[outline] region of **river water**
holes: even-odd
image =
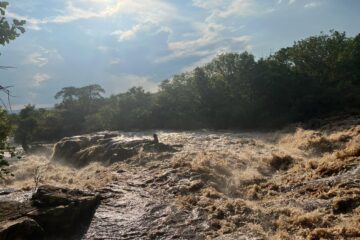
[[[164,143],[176,146],[177,152],[140,152],[128,161],[105,165],[100,161],[91,163],[83,168],[75,168],[51,161],[49,155],[30,155],[9,167],[15,177],[2,183],[7,187],[29,191],[34,187],[34,175],[40,176],[40,184],[44,183],[99,192],[104,197],[83,239],[208,239],[212,238],[225,239],[290,239],[294,234],[301,240],[319,228],[329,229],[329,234],[335,234],[338,229],[360,217],[358,212],[346,212],[347,216],[341,218],[332,212],[331,207],[335,200],[343,196],[353,196],[355,201],[360,194],[357,190],[360,184],[359,173],[359,158],[347,152],[356,151],[359,140],[360,125],[356,121],[340,127],[317,130],[291,129],[269,133],[200,131],[192,132],[172,132],[158,131],[159,140]],[[319,171],[328,166],[324,162],[330,162],[343,153],[347,168],[329,175]],[[117,141],[130,141],[138,139],[151,138],[153,132],[118,133]],[[346,226],[356,228],[353,223]]]

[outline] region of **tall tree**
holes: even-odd
[[[15,141],[21,144],[25,152],[29,149],[29,143],[33,140],[35,131],[37,130],[37,119],[35,107],[34,105],[28,105],[23,109],[21,110],[18,119],[18,126],[15,133]]]

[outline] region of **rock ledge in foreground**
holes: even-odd
[[[89,224],[97,206],[101,200],[99,195],[82,192],[78,190],[72,190],[50,186],[41,186],[32,197],[32,198],[24,202],[0,202],[0,240],[17,239],[45,239],[54,237],[61,238],[79,235],[84,232]]]

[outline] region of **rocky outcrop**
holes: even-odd
[[[55,144],[52,157],[52,160],[66,163],[76,167],[82,167],[93,161],[100,161],[106,164],[110,164],[116,162],[126,160],[143,152],[147,153],[152,152],[160,153],[163,152],[173,152],[177,150],[172,146],[146,139],[140,140],[125,141],[119,137],[119,133],[115,132],[103,132],[95,134],[71,137],[67,137]]]
[[[24,202],[0,202],[0,240],[21,239],[52,239],[53,236],[66,238],[77,235],[81,235],[86,229],[89,224],[97,206],[100,201],[100,196],[75,190],[60,188],[49,186],[41,186],[32,197],[32,198]]]
[[[3,223],[1,224],[3,224],[0,228],[0,239],[8,240],[13,239],[20,239],[20,240],[24,239],[35,240],[40,239],[38,240],[44,239],[45,234],[43,229],[37,222],[30,218],[26,217],[22,217],[14,220],[9,220]]]

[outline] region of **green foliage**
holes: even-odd
[[[64,88],[55,95],[55,99],[62,99],[61,103],[56,106],[56,115],[60,115],[62,126],[59,126],[60,133],[55,135],[70,135],[73,133],[79,133],[85,130],[91,130],[95,129],[98,130],[98,128],[92,126],[88,127],[84,125],[84,122],[92,123],[92,118],[88,116],[94,114],[100,106],[103,100],[102,94],[106,91],[100,86],[96,84],[78,88],[72,87],[68,87]]]
[[[19,115],[14,116],[13,122],[17,127],[15,131],[14,138],[17,143],[21,144],[25,151],[29,150],[29,145],[34,142],[45,141],[55,141],[65,136],[77,134],[87,131],[97,131],[103,129],[104,125],[97,121],[103,118],[99,110],[104,98],[100,95],[105,91],[98,85],[91,85],[79,88],[71,87],[64,88],[55,95],[55,98],[62,101],[51,110],[41,109],[37,109],[32,105],[28,105],[23,109],[21,111]]]
[[[37,124],[37,118],[36,113],[35,106],[31,105],[27,105],[24,109],[21,110],[19,115],[18,117],[17,128],[15,134],[15,138],[14,138],[16,142],[21,144],[25,152],[28,150],[28,143],[32,141],[34,137],[33,137],[35,130],[36,132]]]
[[[0,1],[0,45],[5,45],[16,38],[21,34],[25,32],[24,26],[26,22],[23,20],[12,19],[12,24],[6,17],[6,9],[8,5],[8,2],[2,1]],[[8,102],[9,100],[10,93],[9,89],[9,86],[2,86],[0,83],[0,92],[2,92],[6,94],[8,98]],[[0,101],[5,108],[7,106],[6,105],[0,96]],[[9,67],[1,66],[0,65],[0,69],[8,68]]]
[[[133,87],[127,93],[117,95],[115,104],[116,108],[114,118],[114,123],[116,124],[116,128],[130,129],[141,128],[149,128],[149,122],[151,114],[151,94],[147,93],[140,87]]]
[[[6,12],[7,5],[8,7],[8,2],[2,1],[0,1],[0,44],[3,45],[7,44],[11,41],[18,37],[21,34],[25,32],[25,30],[24,26],[26,22],[25,20],[21,20],[13,19],[11,23],[5,16]]]
[[[0,178],[3,178],[3,176],[9,173],[6,168],[8,166],[8,162],[4,159],[6,153],[10,154],[12,157],[14,154],[14,148],[13,148],[8,144],[7,139],[12,129],[7,115],[6,111],[0,107]]]
[[[16,38],[21,34],[25,32],[24,26],[26,22],[23,20],[12,19],[12,24],[6,17],[6,9],[8,5],[8,2],[0,1],[0,45],[5,45]],[[12,129],[6,111],[0,107],[0,178],[4,178],[4,175],[9,174],[8,170],[5,168],[8,166],[8,162],[4,159],[7,152],[9,154],[13,157],[15,153],[15,149],[8,144],[8,137]],[[0,85],[0,92],[5,93],[9,98],[10,94],[9,87],[7,87]],[[0,96],[0,101],[5,107],[5,104]],[[0,66],[0,69],[7,68]]]
[[[7,138],[9,135],[11,130],[11,126],[10,124],[5,110],[0,107],[0,150],[5,148],[6,146],[6,142]]]

